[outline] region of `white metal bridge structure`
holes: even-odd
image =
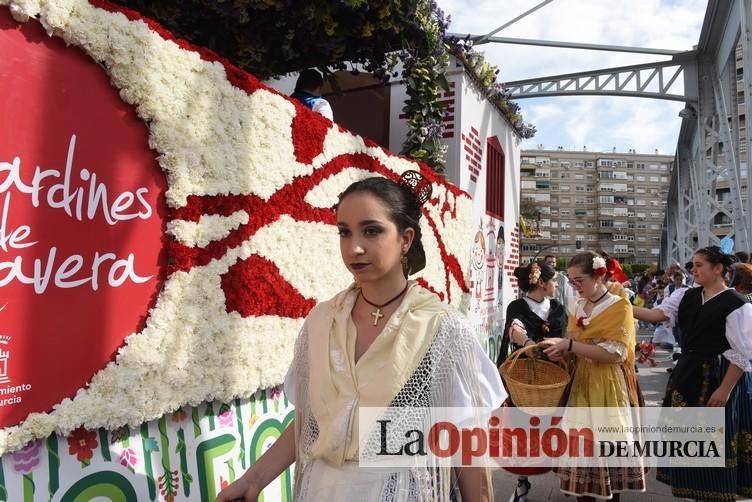
[[[451,34],[460,38],[469,37],[475,44],[498,43],[637,53],[668,56],[665,61],[535,78],[504,83],[511,99],[574,95],[624,96],[683,101],[686,107],[678,114],[682,120],[668,196],[660,257],[661,265],[688,262],[695,249],[718,243],[725,236],[734,238],[735,250],[752,251],[752,198],[747,195],[752,181],[746,158],[751,148],[752,108],[752,0],[709,0],[699,41],[693,50],[684,52],[659,49],[497,37],[496,33],[554,0],[545,0],[486,35]]]

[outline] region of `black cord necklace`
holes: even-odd
[[[539,304],[542,304],[545,299],[545,297],[542,299],[540,301],[528,295],[526,295],[526,299],[527,298]]]
[[[598,299],[594,300],[594,301],[588,298],[588,301],[594,304],[596,304],[602,300],[609,292],[607,288],[606,290]]]
[[[381,309],[386,306],[394,302],[405,293],[408,288],[409,284],[407,282],[402,291],[397,295],[388,301],[380,305],[374,303],[368,300],[363,293],[362,289],[360,294],[363,298],[365,302],[372,306],[377,309],[370,314],[374,317],[373,326],[376,326],[380,319],[385,315],[381,313]]]

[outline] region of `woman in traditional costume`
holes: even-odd
[[[636,336],[631,304],[625,298],[609,293],[603,277],[607,274],[606,261],[594,252],[583,252],[572,258],[568,265],[569,282],[577,291],[580,297],[577,302],[574,315],[569,318],[566,339],[546,339],[543,343],[549,346],[544,351],[552,360],[574,355],[576,367],[566,407],[595,408],[611,407],[623,413],[641,402],[634,369]],[[610,467],[606,466],[590,467],[564,465],[554,469],[560,479],[560,490],[565,494],[577,496],[578,500],[606,499],[617,500],[622,491],[645,491],[645,475],[643,466]]]
[[[557,282],[556,271],[545,262],[531,262],[530,264],[515,268],[514,274],[518,281],[518,286],[526,295],[512,302],[507,306],[504,332],[497,360],[497,366],[501,366],[508,356],[510,345],[512,352],[528,345],[542,342],[544,338],[563,337],[566,328],[567,316],[564,305],[552,298],[556,295]],[[541,475],[550,471],[550,467],[516,467],[504,466],[505,470],[519,475],[517,485],[509,500],[511,502],[525,502],[531,489],[531,484],[527,476]],[[515,405],[508,399],[506,405]]]
[[[544,262],[531,262],[530,264],[516,268],[514,274],[518,281],[519,287],[526,295],[509,303],[506,312],[504,334],[497,359],[497,365],[501,365],[506,359],[510,351],[510,345],[512,352],[529,344],[534,344],[551,337],[562,338],[566,330],[567,316],[564,306],[552,297],[556,294],[557,283],[555,270]]]
[[[657,469],[657,479],[670,485],[675,497],[717,501],[735,500],[737,494],[748,497],[752,494],[752,450],[752,438],[749,426],[751,410],[747,386],[750,378],[744,376],[750,369],[752,356],[752,306],[737,292],[726,286],[724,276],[733,259],[714,245],[698,250],[693,257],[692,275],[698,287],[678,289],[660,305],[652,309],[634,308],[635,317],[650,322],[668,321],[681,328],[683,335],[682,351],[669,379],[663,403],[663,407],[684,407],[725,406],[726,468],[675,467]]]
[[[285,380],[285,395],[296,407],[296,418],[273,445],[240,479],[221,492],[217,501],[226,502],[242,496],[246,502],[254,501],[262,489],[295,461],[294,499],[300,501],[450,501],[461,495],[463,501],[493,500],[488,470],[480,468],[422,467],[359,467],[359,460],[373,452],[368,449],[369,440],[359,442],[359,409],[369,407],[456,407],[466,413],[470,407],[498,408],[506,397],[497,369],[484,351],[463,316],[407,276],[426,266],[420,228],[421,205],[430,195],[430,183],[412,171],[399,183],[383,178],[368,178],[352,184],[340,196],[336,211],[342,260],[355,278],[355,284],[311,310],[296,343],[294,358]]]

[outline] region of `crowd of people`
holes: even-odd
[[[546,347],[545,354],[554,361],[568,356],[576,361],[567,407],[636,407],[644,405],[635,367],[636,321],[669,331],[668,341],[676,346],[676,367],[669,379],[662,405],[666,407],[725,407],[725,468],[699,468],[683,467],[659,468],[655,478],[671,486],[673,496],[685,499],[719,501],[752,496],[752,335],[752,267],[747,253],[725,254],[715,245],[697,251],[682,271],[677,264],[665,270],[649,270],[630,279],[617,261],[604,253],[583,252],[571,259],[565,272],[556,274],[553,269],[557,259],[552,255],[515,269],[523,297],[510,303],[506,317],[505,336],[498,362],[502,362],[511,351],[534,342]],[[637,465],[624,468],[556,468],[562,493],[576,496],[578,500],[619,500],[621,492],[646,490],[645,470]],[[520,476],[509,502],[524,502],[533,486],[528,476],[549,471],[529,471]],[[560,326],[563,316],[568,319],[565,330],[551,329]],[[563,315],[561,305],[568,305]]]
[[[341,258],[354,279],[351,286],[309,312],[299,336],[284,386],[286,396],[296,407],[296,417],[280,437],[243,475],[220,492],[217,502],[255,501],[264,488],[295,462],[294,500],[423,501],[493,501],[493,490],[488,468],[439,464],[426,466],[363,468],[358,462],[368,455],[367,444],[359,441],[358,412],[362,407],[488,409],[516,406],[503,385],[498,368],[511,352],[535,344],[548,361],[570,360],[574,369],[565,403],[567,407],[637,408],[644,405],[635,369],[636,320],[652,323],[664,322],[680,331],[681,354],[667,386],[663,407],[712,406],[726,407],[726,468],[707,469],[683,468],[658,469],[657,479],[671,485],[674,496],[702,500],[733,500],[736,494],[752,495],[752,384],[749,371],[752,352],[752,266],[713,247],[701,248],[692,257],[690,282],[675,268],[629,280],[616,259],[588,250],[571,258],[564,273],[556,272],[554,255],[514,270],[523,296],[508,305],[503,341],[495,364],[489,359],[465,317],[409,277],[427,264],[419,223],[426,194],[413,186],[407,176],[399,182],[375,176],[354,183],[341,194],[336,209]],[[558,478],[561,492],[581,500],[618,500],[623,491],[646,491],[646,469],[639,463],[617,468],[561,464],[552,470]],[[524,502],[533,487],[530,478],[552,469],[518,469],[519,479],[509,501]]]

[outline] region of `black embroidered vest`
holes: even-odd
[[[707,399],[718,386],[723,378],[722,370],[721,354],[731,348],[725,334],[726,328],[726,317],[744,304],[744,299],[738,293],[730,289],[724,291],[702,304],[702,287],[688,289],[680,303],[678,311],[678,323],[683,332],[684,340],[681,354],[668,383],[667,393],[664,399],[664,406],[705,406]]]
[[[733,290],[729,289],[720,293],[703,304],[702,299],[702,287],[688,289],[682,299],[678,311],[678,323],[684,335],[684,346],[682,350],[713,357],[731,348],[725,336],[726,317],[745,303],[743,297]]]

